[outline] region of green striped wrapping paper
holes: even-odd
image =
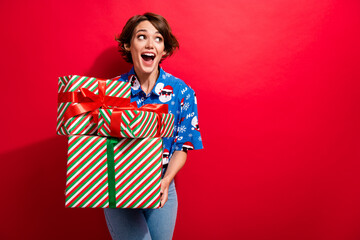
[[[88,134],[90,135],[95,134],[97,130],[97,124],[94,120],[91,112],[85,113],[71,118],[64,122],[64,114],[70,106],[78,104],[73,102],[58,102],[57,129],[57,135],[64,135],[77,134],[84,135]],[[91,77],[87,77],[75,75],[70,75],[63,77],[59,77],[58,82],[58,93],[69,92],[79,92],[81,88],[85,88],[98,95],[98,83],[97,78]],[[131,84],[119,81],[106,80],[106,90],[105,95],[108,96],[126,98],[130,98],[131,90]]]
[[[152,137],[156,136],[158,124],[158,120],[154,112],[133,110],[124,110],[121,115],[120,130],[120,136],[126,138],[137,138]],[[98,135],[103,136],[112,136],[110,128],[113,109],[100,109],[99,114]],[[172,137],[174,129],[174,114],[162,114],[162,118],[160,126],[160,137]]]
[[[108,138],[96,136],[74,135],[69,137],[68,142],[67,180],[65,198],[65,207],[72,208],[160,208],[160,187],[162,164],[162,138],[142,138],[134,139],[124,138],[120,139],[116,138]]]

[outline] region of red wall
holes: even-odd
[[[0,231],[0,239],[110,239],[101,209],[65,209],[63,192],[65,184],[66,158],[66,137],[56,136],[57,76],[72,74],[106,77],[115,76],[130,69],[117,52],[114,36],[120,32],[127,19],[133,15],[151,11],[161,14],[167,18],[180,42],[180,51],[162,64],[165,70],[183,79],[197,91],[200,120],[205,149],[189,153],[188,162],[177,178],[179,201],[179,212],[174,239],[319,240],[360,239],[360,136],[359,114],[360,92],[360,2],[356,0],[297,0],[237,1],[230,0],[184,1],[86,1],[13,0],[0,3],[2,90],[0,96],[4,109],[1,120],[2,134],[0,158],[3,165],[0,177],[2,189]]]

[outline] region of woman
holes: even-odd
[[[202,145],[198,122],[196,97],[194,91],[181,80],[164,71],[159,65],[165,58],[171,55],[179,46],[178,42],[172,33],[168,23],[162,16],[150,12],[143,15],[137,15],[129,19],[117,40],[119,42],[120,50],[125,60],[133,64],[133,68],[127,73],[114,79],[131,82],[131,102],[137,101],[138,107],[148,104],[168,104],[169,112],[175,115],[174,138],[163,138],[164,145],[163,156],[163,168],[161,184],[161,209],[105,209],[105,215],[108,227],[113,239],[137,239],[168,240],[172,238],[175,225],[177,210],[177,196],[173,179],[177,173],[184,165],[187,157],[187,150],[201,149]]]

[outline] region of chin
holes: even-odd
[[[157,70],[159,66],[159,62],[154,62],[149,66],[144,65],[146,64],[140,63],[139,66],[139,70],[143,73],[150,74]]]

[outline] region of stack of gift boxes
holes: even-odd
[[[136,103],[130,103],[131,87],[129,83],[74,75],[59,78],[58,101],[57,134],[62,135],[69,135],[68,142],[67,178],[65,196],[65,206],[71,208],[75,207],[86,208],[160,208],[160,184],[162,168],[162,137],[169,137],[173,136],[174,116],[168,113],[167,104],[149,104],[137,109]]]

